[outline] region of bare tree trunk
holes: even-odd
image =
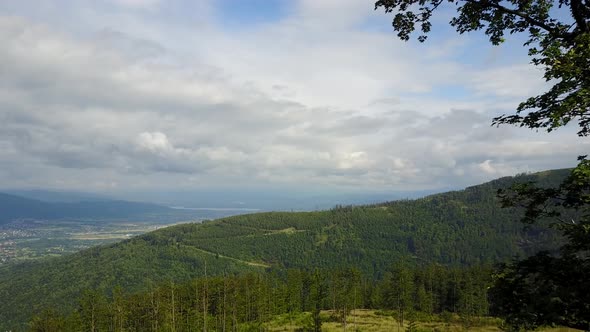
[[[91,315],[91,331],[94,332],[96,331],[95,322],[95,315],[94,304],[92,304]]]
[[[172,331],[176,331],[175,326],[175,305],[174,288],[174,284],[175,283],[171,282],[171,295],[172,309],[171,307],[172,313]]]
[[[237,330],[237,285],[234,285],[233,303],[232,314],[232,332],[236,332]]]
[[[203,293],[203,332],[207,332],[207,305],[208,307],[207,298],[207,265],[205,260],[205,275]]]
[[[343,314],[343,331],[346,332],[347,323],[346,320],[347,307],[345,303],[344,305],[343,310],[342,316]]]
[[[195,279],[195,314],[196,322],[198,322],[198,315],[200,311],[199,308],[199,286],[198,281],[199,280]]]
[[[222,317],[223,315],[222,331],[225,332],[226,330],[226,302],[227,284],[227,279],[224,272],[223,287],[223,312]]]
[[[353,320],[353,325],[356,329],[356,318],[355,311],[357,304],[356,306],[357,295],[357,291],[356,286],[354,290],[353,306],[352,310]]]

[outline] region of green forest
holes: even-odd
[[[417,319],[426,320],[457,315],[466,328],[476,323],[478,319],[490,312],[486,291],[491,282],[491,267],[447,268],[437,264],[411,268],[398,263],[388,268],[382,278],[376,280],[365,277],[358,269],[322,270],[271,270],[264,273],[249,273],[240,275],[197,278],[183,283],[168,282],[135,294],[125,294],[121,287],[115,287],[109,296],[98,290],[84,290],[77,300],[77,308],[68,313],[61,314],[54,308],[48,307],[30,321],[30,331],[208,331],[257,331],[266,330],[265,323],[278,316],[284,315],[285,320],[300,330],[320,332],[323,321],[335,321],[345,326],[352,323],[348,317],[357,308],[378,309],[381,314],[395,317],[399,324]],[[294,322],[304,312],[310,313],[301,320]],[[330,315],[326,318],[322,311],[328,311]]]
[[[120,287],[127,294],[143,294],[150,289],[162,291],[167,287],[191,287],[189,281],[199,277],[239,276],[231,282],[239,282],[243,273],[252,273],[249,278],[273,279],[271,271],[319,269],[326,279],[334,271],[355,270],[362,284],[386,283],[391,265],[402,264],[411,268],[440,267],[449,273],[472,273],[453,269],[472,267],[477,270],[494,263],[506,262],[515,257],[527,257],[542,249],[555,250],[562,242],[560,233],[540,225],[524,228],[520,221],[522,213],[515,209],[502,209],[496,196],[497,190],[519,182],[534,181],[545,187],[561,182],[569,170],[547,172],[504,178],[463,190],[434,195],[415,200],[404,200],[368,206],[338,206],[328,211],[308,212],[273,212],[244,215],[200,223],[184,224],[162,229],[115,244],[91,248],[72,255],[8,266],[0,269],[0,329],[27,330],[32,316],[50,308],[66,316],[78,307],[76,300],[89,290],[97,290],[96,296],[112,297],[115,288]],[[458,311],[460,298],[447,299],[448,295],[433,290],[428,296],[439,298],[427,312]],[[372,295],[359,297],[358,307],[390,308],[381,300],[376,300]],[[478,298],[478,313],[487,312],[487,302]],[[424,282],[420,272],[411,270],[416,282]],[[416,298],[422,287],[417,284],[411,288]],[[270,292],[274,286],[264,285],[265,291]],[[481,285],[483,279],[478,275],[476,284]],[[436,280],[444,278],[437,271]],[[478,286],[477,291],[485,293],[484,288]],[[320,308],[330,308],[323,301]],[[301,311],[310,307],[298,307]]]

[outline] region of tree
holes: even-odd
[[[443,6],[456,7],[457,14],[449,23],[460,33],[483,30],[493,45],[503,43],[506,34],[522,33],[527,35],[526,43],[532,64],[544,69],[544,78],[553,86],[544,93],[529,98],[518,105],[515,114],[503,115],[493,118],[492,125],[512,124],[535,130],[543,129],[549,132],[577,121],[578,137],[590,136],[590,0],[380,0],[375,3],[375,9],[382,8],[387,13],[395,13],[392,24],[400,39],[408,41],[417,28],[421,31],[417,39],[424,43],[432,27],[431,18]],[[545,252],[501,267],[490,295],[496,304],[494,311],[505,317],[509,326],[514,329],[531,328],[545,324],[559,324],[590,331],[590,300],[587,295],[588,283],[586,276],[590,275],[590,162],[582,155],[577,166],[558,188],[543,188],[527,183],[499,192],[503,206],[521,206],[525,208],[524,223],[536,223],[540,220],[550,218],[552,226],[562,230],[566,243],[556,256]]]
[[[82,319],[84,326],[84,330],[92,332],[99,331],[106,321],[107,311],[107,300],[102,292],[103,291],[87,289],[81,294],[78,310]]]
[[[397,321],[400,327],[404,325],[404,320],[408,314],[412,313],[415,301],[414,300],[415,287],[413,271],[403,264],[398,263],[392,267],[392,271],[386,274],[386,281],[384,293],[386,307],[393,309],[397,312]]]
[[[497,275],[495,285],[491,290],[492,299],[495,305],[494,311],[498,314],[505,316],[509,325],[513,328],[534,328],[541,325],[558,324],[590,331],[590,278],[590,188],[590,161],[581,156],[579,164],[558,188],[539,188],[530,183],[524,183],[510,191],[500,191],[499,195],[505,207],[519,204],[526,210],[522,222],[533,223],[540,219],[552,218],[552,226],[561,230],[567,241],[561,248],[559,256],[551,255],[547,252],[541,252],[527,259],[502,266]]]
[[[64,330],[65,321],[63,317],[52,308],[48,308],[44,310],[39,314],[33,317],[30,324],[30,331],[37,332],[56,332]]]
[[[113,298],[111,308],[110,308],[112,313],[114,330],[122,332],[124,329],[126,318],[128,311],[124,299],[123,288],[119,285],[114,288],[113,293]]]
[[[323,302],[326,295],[327,288],[325,284],[325,278],[317,270],[313,272],[311,279],[310,300],[312,316],[312,322],[310,330],[317,332],[321,331],[322,322],[320,314]]]
[[[514,330],[531,330],[544,325],[552,325],[556,324],[589,331],[590,294],[588,290],[590,286],[588,260],[581,260],[572,256],[553,257],[548,252],[544,252],[510,265],[505,265],[497,277],[495,285],[490,293],[491,299],[494,306],[492,313],[504,316],[509,329]]]

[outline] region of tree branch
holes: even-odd
[[[494,8],[504,13],[516,15],[516,16],[520,17],[532,25],[539,27],[556,36],[560,36],[560,31],[556,28],[549,25],[542,21],[537,20],[533,18],[529,15],[520,11],[513,9],[505,7],[496,3],[491,2],[488,0],[480,0],[482,1],[474,0],[464,0],[467,2],[475,4],[480,6],[484,8],[489,7]]]
[[[583,4],[581,0],[571,0],[571,11],[572,15],[576,22],[578,29],[583,32],[589,32],[589,27],[586,21],[590,9],[585,5]]]

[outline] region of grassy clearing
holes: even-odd
[[[270,265],[260,262],[247,261],[236,258],[223,255],[192,246],[189,246],[190,250],[194,250],[211,255],[213,256],[227,259],[244,264],[251,266],[266,268],[270,268]]]
[[[131,235],[127,236],[126,234],[120,234],[106,233],[100,234],[97,233],[93,234],[75,234],[70,237],[70,239],[79,240],[117,240],[126,239],[130,237]]]
[[[301,232],[305,232],[307,230],[297,230],[297,229],[293,227],[291,227],[287,228],[278,230],[274,230],[268,231],[265,235],[284,234],[290,235]]]
[[[404,326],[400,326],[393,316],[386,312],[373,310],[358,309],[350,312],[345,329],[341,321],[337,321],[332,311],[322,311],[321,315],[323,323],[321,331],[330,332],[352,331],[373,332],[405,332],[410,322],[407,320],[404,321]],[[499,327],[502,321],[496,318],[486,317],[472,319],[468,325],[460,317],[450,315],[444,319],[447,321],[442,321],[442,317],[437,317],[431,321],[420,321],[415,323],[418,332],[463,332],[467,331],[480,332],[499,332],[503,331]],[[298,313],[296,314],[290,314],[278,315],[271,321],[263,325],[269,331],[298,331],[307,326],[311,326],[311,313]],[[539,330],[541,332],[580,332],[577,330],[563,327],[551,328],[547,327]]]

